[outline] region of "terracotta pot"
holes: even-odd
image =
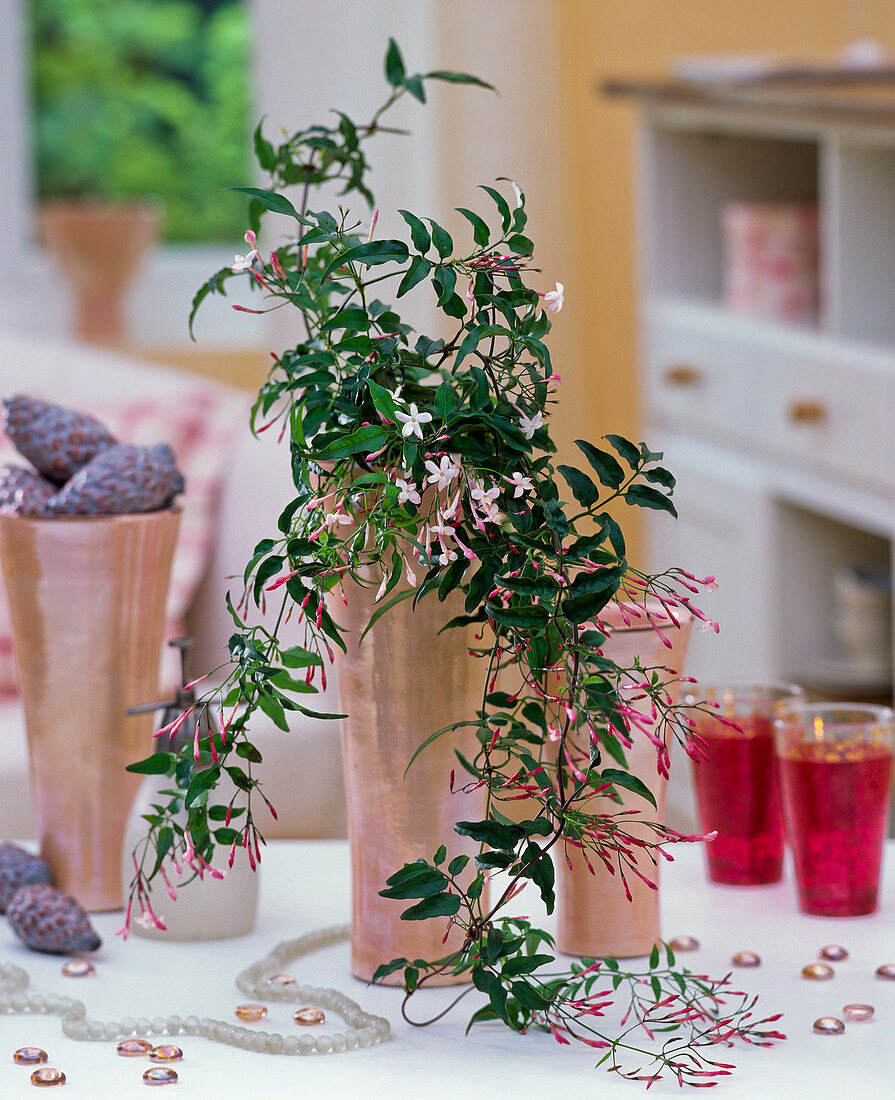
[[[126,708],[158,697],[160,661],[169,578],[180,513],[173,509],[137,515],[37,519],[0,514],[0,555],[9,600],[25,714],[41,854],[52,866],[57,884],[94,912],[122,906],[120,863],[124,828],[141,776],[127,773],[124,766],[146,755],[154,726],[154,714],[126,716]]]
[[[467,756],[475,755],[477,743],[469,730],[441,736],[421,753],[405,776],[411,756],[427,736],[451,722],[475,717],[482,691],[475,662],[468,656],[469,628],[437,632],[450,618],[463,612],[460,597],[441,603],[433,596],[425,597],[413,611],[411,598],[402,602],[382,616],[361,643],[359,638],[375,607],[373,590],[353,586],[336,619],[349,628],[348,654],[340,657],[338,672],[343,711],[350,715],[341,724],[352,876],[352,970],[357,977],[368,981],[378,965],[395,957],[438,959],[463,944],[455,930],[444,944],[446,920],[401,921],[400,914],[415,902],[380,898],[386,879],[404,864],[422,858],[430,860],[441,843],[448,845],[449,856],[475,853],[476,846],[452,832],[457,820],[480,820],[484,815],[484,792],[450,794],[450,771],[455,770],[461,784],[464,773],[453,751],[456,745]],[[455,978],[429,982],[436,985],[464,980]]]
[[[580,855],[569,848],[574,868],[570,871],[562,856],[557,862],[557,945],[563,953],[579,956],[625,958],[647,954],[660,936],[660,894],[632,873],[625,875],[632,898],[629,902],[618,874],[608,874],[599,860],[592,860],[596,874],[591,876]],[[674,646],[669,650],[650,627],[625,628],[619,616],[607,609],[603,618],[617,627],[602,652],[621,666],[629,665],[637,655],[644,667],[665,666],[681,672],[693,619],[682,616],[680,628],[662,627]],[[608,799],[595,799],[588,805],[592,813],[634,810],[648,820],[663,821],[667,781],[657,774],[655,747],[643,736],[633,736],[633,747],[626,752],[628,770],[646,784],[656,798],[657,809],[635,794],[622,791],[622,805]],[[658,868],[641,855],[638,869],[658,886]],[[653,835],[641,825],[625,825],[631,835],[646,837]],[[635,709],[646,710],[644,701],[630,701]],[[676,700],[677,690],[670,693]]]
[[[126,292],[141,259],[156,237],[160,219],[155,211],[140,203],[111,204],[93,200],[60,200],[44,204],[38,216],[43,237],[71,286],[75,296],[75,333],[81,340],[94,343],[117,343],[123,340],[126,328],[124,311]]]

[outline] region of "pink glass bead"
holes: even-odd
[[[32,1073],[30,1078],[33,1085],[40,1087],[47,1087],[65,1084],[66,1078],[64,1073],[57,1069],[49,1067],[42,1067]]]
[[[849,953],[847,949],[839,945],[827,945],[818,950],[818,958],[828,961],[843,961],[849,958]]]
[[[814,1032],[820,1034],[834,1035],[843,1033],[845,1029],[842,1021],[834,1017],[822,1017],[814,1021],[813,1028]]]
[[[272,987],[294,985],[296,980],[293,976],[286,974],[278,974],[267,979],[266,984]]]
[[[733,956],[731,961],[734,966],[742,968],[753,968],[761,965],[761,960],[759,956],[753,952],[747,951],[737,953]]]
[[[293,1016],[294,1021],[299,1024],[305,1026],[309,1026],[321,1024],[325,1022],[325,1014],[319,1009],[310,1007],[297,1010]]]
[[[160,1045],[151,1049],[149,1053],[149,1060],[153,1062],[160,1062],[164,1063],[183,1060],[183,1050],[176,1045]]]
[[[144,1039],[134,1038],[121,1040],[117,1045],[116,1050],[117,1054],[123,1057],[139,1057],[146,1056],[152,1049],[152,1043]]]
[[[178,1083],[178,1074],[174,1069],[160,1066],[156,1066],[145,1071],[142,1076],[145,1084],[153,1086],[158,1086]]]
[[[689,936],[678,936],[669,941],[669,945],[674,952],[686,952],[698,950],[700,946],[700,942],[695,937]]]
[[[866,1004],[849,1004],[843,1007],[843,1015],[845,1019],[851,1022],[865,1022],[871,1020],[874,1014],[874,1007]]]
[[[15,1051],[13,1055],[13,1060],[16,1064],[25,1065],[36,1065],[47,1062],[48,1057],[47,1053],[41,1049],[36,1047],[23,1047]]]
[[[62,967],[61,972],[63,976],[80,978],[94,976],[95,970],[93,964],[86,960],[78,959],[67,961]]]
[[[895,980],[895,964],[884,964],[876,969],[875,973],[877,977],[887,980]]]
[[[267,1015],[267,1007],[261,1004],[243,1004],[236,1007],[235,1014],[239,1019],[249,1022],[257,1022],[264,1019]]]
[[[830,966],[823,964],[810,964],[802,968],[801,974],[804,979],[818,981],[829,980],[834,977],[834,971]]]

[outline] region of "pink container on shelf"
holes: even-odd
[[[761,318],[799,324],[817,324],[820,299],[818,253],[818,208],[816,202],[762,201],[733,201],[724,205],[721,214],[724,255],[724,302],[731,309]]]

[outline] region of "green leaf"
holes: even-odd
[[[511,990],[521,1007],[536,1011],[543,1010],[549,1006],[550,1000],[542,994],[534,987],[524,982],[518,981],[512,983]]]
[[[386,441],[389,435],[384,428],[373,425],[367,425],[344,437],[334,441],[319,451],[314,452],[314,459],[324,461],[346,457],[357,453],[377,451]]]
[[[508,246],[513,253],[523,256],[530,256],[534,250],[534,243],[527,237],[519,233],[511,235],[507,242]]]
[[[387,81],[394,87],[399,87],[403,85],[406,72],[404,62],[399,48],[394,39],[390,37],[385,58],[385,73]]]
[[[472,75],[458,72],[438,70],[429,72],[424,75],[424,79],[434,79],[449,83],[472,85],[495,91],[494,86]]]
[[[649,486],[636,484],[629,487],[624,494],[625,499],[628,504],[656,510],[663,510],[677,518],[677,511],[671,500],[661,492]]]
[[[643,476],[650,481],[661,485],[669,490],[673,490],[676,484],[676,478],[666,469],[660,466],[656,466],[643,472]]]
[[[574,496],[578,503],[587,509],[599,501],[600,492],[589,477],[577,468],[565,465],[558,465],[557,468],[571,489]]]
[[[134,773],[150,775],[158,775],[167,773],[172,769],[176,757],[173,753],[156,752],[143,760],[127,765],[125,770]]]
[[[425,225],[421,219],[411,212],[401,208],[398,212],[410,228],[411,234],[411,239],[414,247],[419,253],[423,255],[428,252],[431,245],[431,237]]]
[[[250,195],[267,209],[273,212],[288,215],[302,222],[306,221],[298,212],[290,201],[284,196],[275,192],[251,187],[230,187],[225,190],[243,193]]]
[[[405,242],[395,239],[384,239],[366,242],[352,247],[334,256],[325,269],[321,276],[322,280],[335,269],[355,260],[369,266],[379,265],[391,262],[403,263],[409,258],[409,251]]]
[[[490,231],[486,222],[477,214],[466,208],[456,208],[457,212],[461,214],[470,224],[473,230],[473,238],[476,244],[483,248],[488,246],[490,239]]]
[[[244,741],[238,744],[235,751],[237,756],[247,760],[252,763],[261,763],[263,759],[262,755],[255,745]]]
[[[433,917],[452,916],[459,910],[461,903],[460,895],[448,893],[441,893],[425,899],[401,913],[401,920],[421,920]]]
[[[418,74],[405,78],[404,85],[407,89],[420,103],[426,103],[426,98],[422,76]]]
[[[490,819],[478,822],[459,821],[454,825],[454,829],[459,835],[468,836],[480,843],[484,843],[493,848],[504,850],[512,850],[524,835],[524,831],[514,824],[505,825]]]
[[[485,191],[492,199],[495,203],[501,218],[503,232],[505,233],[509,230],[512,219],[511,211],[507,202],[503,195],[495,189],[486,185],[481,185],[481,189]]]
[[[659,949],[657,944],[654,944],[649,957],[649,969],[656,969],[659,963]]]
[[[452,254],[453,248],[453,240],[446,230],[431,219],[427,219],[432,229],[432,239],[440,258],[444,259]]]
[[[613,785],[627,789],[643,798],[656,808],[656,799],[650,790],[640,779],[626,771],[614,769],[604,769],[601,774],[601,781],[610,781]]]
[[[311,666],[318,666],[323,664],[322,658],[318,655],[309,651],[301,646],[294,646],[280,652],[280,660],[283,665],[289,668],[305,668]]]
[[[625,477],[623,469],[613,456],[595,447],[585,440],[575,440],[576,444],[585,455],[592,467],[596,472],[601,484],[616,491],[623,484]]]
[[[276,701],[266,694],[260,694],[258,698],[258,702],[261,709],[275,724],[279,728],[285,732],[289,732],[289,725],[283,707]]]
[[[212,766],[200,771],[193,776],[184,798],[184,808],[189,809],[202,795],[218,784],[221,770],[219,766]]]
[[[259,165],[263,171],[268,172],[272,171],[276,164],[276,155],[272,144],[262,137],[262,129],[263,119],[258,123],[253,136],[254,152]]]
[[[608,435],[604,437],[634,470],[639,464],[641,459],[640,450],[635,445],[625,438],[618,435]]]
[[[448,871],[451,876],[456,876],[465,868],[469,861],[469,855],[463,854],[453,858],[448,865]]]
[[[518,975],[531,973],[539,967],[554,962],[554,956],[545,954],[534,954],[532,955],[518,955],[509,959],[502,965],[501,972],[504,978],[513,977]]]
[[[428,277],[434,265],[431,261],[422,256],[414,256],[397,289],[396,296],[400,298],[418,284]]]

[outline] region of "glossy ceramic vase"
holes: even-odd
[[[465,774],[453,751],[456,746],[467,756],[475,756],[477,743],[468,731],[445,734],[423,750],[405,774],[414,752],[429,735],[452,722],[474,717],[480,704],[481,685],[476,664],[467,654],[471,641],[469,627],[437,632],[451,617],[464,612],[461,598],[450,597],[443,604],[432,595],[420,601],[415,610],[408,598],[384,614],[360,642],[360,636],[375,608],[373,589],[347,588],[348,607],[332,608],[338,621],[349,628],[347,655],[340,656],[338,671],[343,713],[342,739],[352,877],[352,968],[355,976],[368,981],[378,966],[396,957],[435,960],[462,946],[462,936],[454,930],[444,943],[447,918],[402,922],[400,914],[416,902],[379,897],[387,878],[406,863],[422,858],[430,861],[440,844],[448,846],[448,857],[475,853],[476,846],[452,831],[456,820],[480,820],[484,813],[484,792],[450,793],[450,776],[454,770],[461,785]],[[426,984],[446,984],[466,979],[446,978]]]
[[[125,824],[142,777],[125,771],[126,765],[145,756],[154,728],[154,714],[127,716],[127,708],[158,697],[166,598],[180,514],[177,508],[136,515],[36,519],[0,514],[0,554],[11,614],[24,709],[41,855],[53,868],[56,884],[94,912],[122,907],[120,861]]]
[[[658,887],[654,890],[630,871],[625,875],[632,900],[627,899],[618,871],[610,876],[598,858],[592,860],[596,874],[591,876],[579,853],[569,848],[574,868],[570,871],[564,859],[557,860],[557,947],[564,953],[575,956],[628,958],[648,954],[660,936],[659,869],[644,854],[639,857],[638,869]],[[663,625],[662,629],[673,645],[669,650],[650,626],[626,627],[614,607],[601,613],[605,621],[616,629],[603,647],[603,654],[621,666],[630,665],[637,656],[645,668],[663,666],[682,672],[692,621],[688,614],[679,615],[680,626]],[[622,804],[603,798],[593,799],[588,808],[593,814],[635,810],[645,820],[663,822],[667,781],[657,773],[656,748],[645,736],[634,734],[632,748],[626,751],[628,770],[644,782],[656,799],[656,810],[643,797],[621,790]],[[633,698],[639,691],[622,691],[630,706],[645,712],[650,702]],[[655,834],[635,823],[624,826],[632,835],[648,838]],[[669,692],[676,702],[678,693],[676,689]]]

